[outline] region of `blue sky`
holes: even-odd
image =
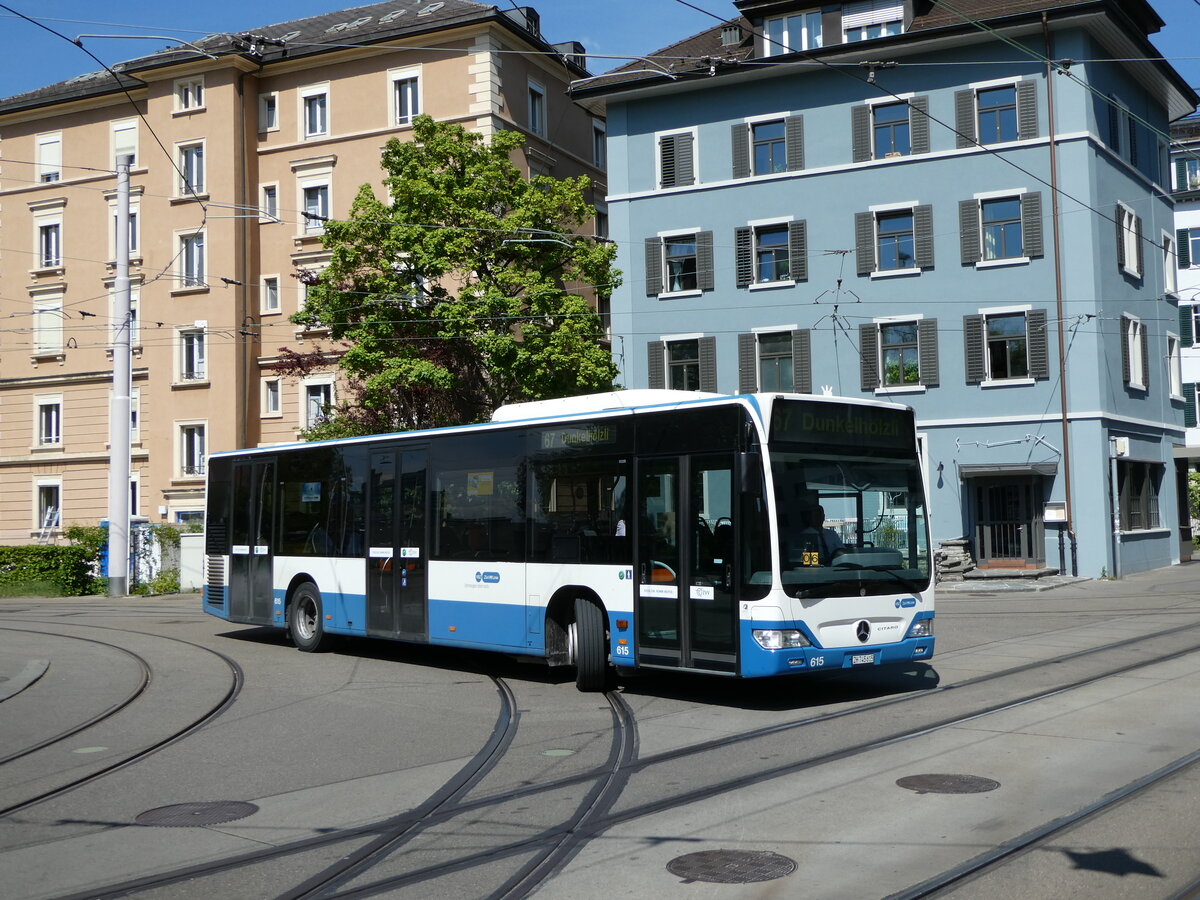
[[[71,39],[81,34],[146,34],[185,40],[213,32],[234,32],[338,9],[338,0],[210,0],[196,4],[165,4],[158,0],[123,0],[114,3],[91,0],[0,0],[6,7],[35,18]],[[552,42],[578,40],[593,54],[642,55],[714,24],[716,19],[674,0],[517,0],[540,10],[544,35]],[[0,9],[0,97],[6,97],[99,68],[80,48]],[[1152,39],[1192,86],[1200,92],[1200,49],[1195,39],[1200,32],[1200,4],[1195,0],[1151,0],[1168,27]],[[87,38],[83,43],[107,65],[148,53],[171,43],[165,40],[122,40]],[[735,11],[730,0],[687,0],[693,5],[725,17]],[[590,66],[593,72],[605,71],[621,61],[595,58]],[[360,4],[347,0],[345,8]],[[507,0],[492,0],[503,7]]]

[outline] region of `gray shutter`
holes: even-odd
[[[711,231],[696,233],[697,273],[699,289],[706,292],[714,289],[713,253],[713,235]]]
[[[750,158],[750,128],[744,123],[731,125],[732,178],[742,178],[749,177],[751,173]]]
[[[980,383],[986,379],[986,371],[984,361],[984,316],[975,314],[963,316],[963,324],[966,378],[967,383]]]
[[[675,184],[679,186],[692,185],[695,181],[693,146],[694,140],[690,133],[675,135],[675,154],[676,176]]]
[[[1148,332],[1147,323],[1143,320],[1139,329],[1140,337],[1142,364],[1142,385],[1148,391],[1150,387],[1150,367],[1148,341]]]
[[[920,384],[929,387],[936,387],[940,384],[937,333],[937,318],[918,320],[918,348],[919,380]]]
[[[704,392],[716,393],[717,389],[716,350],[716,337],[709,336],[698,339],[700,378],[700,390]]]
[[[1050,378],[1048,350],[1047,317],[1045,309],[1035,309],[1029,311],[1026,318],[1027,324],[1028,360],[1029,375],[1036,379],[1045,379]]]
[[[661,137],[659,145],[660,161],[660,183],[663,188],[671,187],[676,184],[677,174],[676,149],[676,135]]]
[[[1120,320],[1120,336],[1122,367],[1122,376],[1124,385],[1129,385],[1131,381],[1131,364],[1128,347],[1128,334],[1130,327],[1130,320],[1123,315]]]
[[[1118,268],[1123,268],[1126,264],[1125,252],[1124,229],[1123,223],[1124,219],[1124,210],[1121,204],[1117,203],[1115,209],[1116,237],[1117,246],[1116,251],[1116,259]]]
[[[754,282],[753,245],[753,236],[752,229],[748,227],[736,227],[735,232],[735,281],[737,287],[744,287]]]
[[[1145,271],[1144,260],[1143,223],[1141,217],[1135,217],[1135,229],[1136,255],[1136,270],[1139,276],[1144,276]]]
[[[910,138],[911,150],[912,154],[923,154],[930,152],[929,121],[928,115],[929,97],[923,95],[911,98],[909,105]]]
[[[1129,147],[1129,162],[1136,168],[1138,164],[1138,126],[1136,121],[1131,114],[1127,120],[1127,124]]]
[[[975,146],[976,142],[975,102],[975,92],[971,90],[963,90],[955,92],[955,113],[956,147],[963,148]]]
[[[1026,257],[1039,257],[1044,255],[1043,227],[1042,222],[1042,201],[1041,192],[1032,192],[1021,196],[1021,216],[1023,252]]]
[[[1032,80],[1021,80],[1017,85],[1016,95],[1018,130],[1018,139],[1024,140],[1035,139],[1038,135],[1037,96],[1037,82]]]
[[[757,390],[758,385],[757,376],[757,343],[756,336],[752,333],[740,333],[738,337],[738,343],[739,393],[751,393]]]
[[[858,105],[851,108],[852,124],[852,161],[859,162],[870,160],[872,156],[870,126],[871,108],[865,105]]]
[[[1114,153],[1119,153],[1120,145],[1119,114],[1118,107],[1114,98],[1111,95],[1108,100],[1109,136],[1108,144]]]
[[[859,325],[859,341],[861,382],[860,386],[862,391],[873,391],[880,386],[878,351],[878,326],[873,323]]]
[[[789,270],[791,279],[797,282],[808,281],[806,219],[789,223],[788,233],[789,237]]]
[[[812,393],[811,338],[809,329],[799,329],[792,332],[793,380],[793,389],[800,393]]]
[[[663,291],[662,258],[662,243],[661,238],[645,238],[645,266],[646,292],[647,296],[656,296]]]
[[[1196,427],[1197,423],[1196,406],[1197,387],[1194,383],[1183,385],[1184,407],[1184,421],[1185,427],[1189,428]]]
[[[1175,159],[1175,191],[1186,191],[1188,188],[1186,157],[1180,156]]]
[[[913,211],[915,260],[917,268],[929,268],[934,266],[934,250],[932,212],[932,206],[927,204],[915,207]]]
[[[1177,267],[1181,269],[1186,269],[1191,265],[1189,239],[1189,229],[1178,229],[1176,232],[1176,243]],[[1200,259],[1196,262],[1200,263]]]
[[[979,205],[977,200],[966,200],[959,203],[961,260],[964,265],[977,263],[982,256],[979,228]]]
[[[648,342],[648,372],[647,379],[649,388],[660,389],[665,387],[665,343],[661,341]]]
[[[875,267],[874,224],[874,213],[855,213],[856,256],[857,270],[858,275],[867,275],[874,271]]]
[[[1180,335],[1181,346],[1185,348],[1194,346],[1193,321],[1193,306],[1181,304],[1178,308],[1178,324]]]
[[[803,115],[796,115],[785,118],[785,134],[787,167],[788,171],[798,171],[805,168],[804,148]]]

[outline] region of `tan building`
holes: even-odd
[[[310,416],[337,397],[334,371],[300,381],[275,375],[271,367],[280,346],[311,351],[322,336],[299,329],[287,318],[303,304],[303,287],[295,273],[322,267],[321,218],[345,215],[360,184],[381,188],[380,151],[388,139],[407,137],[412,116],[422,112],[485,134],[513,128],[529,135],[519,164],[527,171],[561,177],[588,174],[602,199],[604,125],[565,97],[566,82],[586,74],[579,44],[546,44],[533,8],[505,9],[462,0],[394,0],[263,28],[255,34],[216,35],[115,67],[0,101],[0,290],[6,324],[0,339],[0,543],[22,543],[54,535],[63,524],[94,523],[107,514],[109,410],[112,358],[117,156],[131,152],[131,248],[133,374],[131,515],[168,523],[199,519],[203,507],[204,461],[209,452],[293,440]]]

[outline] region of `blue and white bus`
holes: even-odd
[[[329,635],[367,636],[532,656],[574,667],[580,690],[604,690],[615,670],[658,668],[747,677],[925,661],[934,655],[932,569],[923,479],[912,410],[896,404],[842,398],[779,394],[721,395],[641,390],[505,406],[486,424],[213,454],[207,468],[205,611],[228,621],[286,628],[300,650],[317,651]]]

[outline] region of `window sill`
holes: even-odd
[[[203,106],[176,109],[172,111],[172,117],[183,117],[205,112],[207,107]]]
[[[62,278],[65,274],[65,268],[61,264],[56,266],[45,267],[29,270],[30,277],[37,279],[57,276]]]
[[[1118,532],[1120,538],[1156,535],[1170,535],[1171,529],[1159,526],[1150,528],[1131,530],[1122,530]]]
[[[1141,384],[1130,381],[1125,383],[1125,387],[1130,390],[1138,391],[1144,393],[1148,393],[1148,388]]]
[[[1013,378],[1009,379],[987,380],[979,383],[981,388],[1025,387],[1035,385],[1036,381],[1032,378]]]
[[[1186,402],[1186,398],[1179,394],[1173,392],[1169,394],[1169,400],[1173,402],[1177,402],[1181,403]]]
[[[35,351],[30,354],[30,359],[35,365],[41,362],[51,362],[56,361],[62,364],[65,360],[65,352],[59,348],[55,350],[45,350]]]
[[[869,275],[873,279],[921,275],[922,269],[918,267],[910,267],[910,268],[887,270],[880,270],[874,271]]]
[[[1124,274],[1132,278],[1140,280],[1143,278],[1143,273],[1135,269],[1132,269],[1127,266],[1122,266],[1121,269]]]
[[[874,392],[877,395],[907,394],[914,394],[925,393],[927,389],[926,385],[915,384],[910,385],[902,385],[882,387],[876,388]]]
[[[692,290],[688,291],[663,292],[658,294],[657,297],[659,300],[680,299],[698,297],[703,296],[703,291],[699,290]]]
[[[319,245],[322,237],[324,236],[324,231],[319,232],[305,233],[293,236],[294,246],[298,247],[302,247],[310,245]]]
[[[176,381],[172,381],[171,386],[171,390],[182,389],[205,388],[210,387],[210,382],[207,377],[202,379],[191,379]]]
[[[796,281],[792,279],[766,282],[755,282],[748,285],[749,291],[789,288],[795,287]]]
[[[179,205],[191,203],[205,202],[209,200],[210,195],[206,192],[191,194],[186,194],[170,198],[169,205]]]
[[[1028,265],[1031,261],[1029,257],[1018,257],[976,261],[975,266],[976,269],[984,269],[1008,267],[1022,265]]]
[[[269,412],[261,414],[260,418],[268,420],[276,420],[280,419],[284,416],[281,411],[277,412]]]
[[[64,451],[63,443],[61,441],[57,443],[40,443],[30,447],[31,453],[38,454],[60,453]]]
[[[260,316],[275,315],[282,315],[282,309],[260,309]]]
[[[301,140],[306,141],[314,141],[328,138],[330,134],[327,130],[326,132],[312,133],[310,134],[306,133],[301,136]]]
[[[203,293],[207,293],[210,289],[208,284],[177,288],[171,290],[169,295],[176,296]]]
[[[140,267],[143,263],[143,257],[139,254],[137,255],[131,255],[128,262],[131,267]],[[109,271],[114,271],[117,265],[116,260],[111,259],[106,262],[106,266]]]

